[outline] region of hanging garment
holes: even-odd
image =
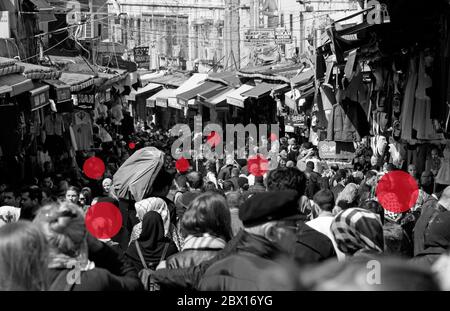
[[[46,134],[46,135],[50,136],[51,135],[55,135],[62,136],[64,129],[64,124],[62,116],[58,114],[52,113],[52,114],[45,117],[44,122],[44,130]]]
[[[450,185],[450,144],[448,141],[446,148],[445,148],[443,153],[444,157],[442,161],[442,164],[437,175],[435,179],[436,183],[446,185]]]
[[[93,136],[92,124],[90,115],[84,111],[79,111],[74,114],[74,122],[71,128],[71,137],[73,146],[76,151],[83,150],[87,150],[91,149],[94,143]]]
[[[421,51],[418,72],[418,77],[417,88],[415,92],[414,117],[413,118],[413,129],[417,131],[416,139],[426,140],[430,140],[443,138],[442,135],[436,133],[431,118],[431,100],[426,91],[432,87],[432,82],[431,78],[427,75],[425,66],[424,53]]]
[[[401,137],[403,140],[410,141],[412,140],[412,126],[414,110],[414,105],[415,93],[417,82],[417,77],[416,60],[413,56],[410,60],[408,79],[405,90],[401,112],[401,126],[402,130]]]
[[[350,142],[357,141],[361,141],[361,138],[367,136],[369,133],[369,125],[362,109],[359,104],[348,99],[343,99],[341,103],[334,105],[330,117],[330,122],[328,122],[327,136],[327,140],[332,141]],[[340,95],[335,96],[339,99]]]

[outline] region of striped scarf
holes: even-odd
[[[226,243],[223,239],[216,237],[212,236],[208,233],[204,233],[203,235],[199,237],[191,235],[187,236],[184,242],[184,244],[182,250],[193,249],[222,249],[225,247]]]

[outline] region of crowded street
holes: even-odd
[[[450,291],[450,1],[439,0],[431,5],[419,0],[322,1],[230,0],[198,1],[144,1],[140,4],[119,0],[5,0],[0,2],[0,259],[0,291],[155,291],[165,293],[225,291]],[[216,305],[268,306],[277,304],[276,296],[222,296],[222,300],[179,294],[173,297],[173,305],[212,308]]]

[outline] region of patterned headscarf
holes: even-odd
[[[142,222],[145,215],[150,211],[154,211],[160,214],[163,221],[164,226],[164,230],[165,236],[169,236],[170,220],[170,213],[168,207],[166,203],[163,199],[155,197],[151,197],[135,203],[135,207],[138,219],[139,219],[140,223],[136,225],[133,229],[132,240],[137,239],[139,236],[142,229]]]
[[[378,215],[370,211],[359,208],[350,208],[339,213],[332,222],[331,229],[339,250],[346,254],[352,255],[359,251],[379,252],[379,253],[383,252],[384,246],[384,240],[382,223]]]

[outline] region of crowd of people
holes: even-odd
[[[170,155],[173,138],[166,132],[147,126],[142,131],[124,140],[105,145],[97,155],[106,163],[106,171],[102,180],[91,180],[85,177],[81,169],[67,174],[56,171],[51,162],[46,163],[44,170],[32,184],[17,190],[5,182],[0,189],[0,290],[60,290],[79,291],[177,289],[208,291],[249,290],[449,290],[450,246],[450,186],[432,182],[438,171],[427,171],[416,177],[415,166],[397,167],[391,163],[370,163],[370,156],[357,155],[350,165],[322,162],[316,148],[309,143],[297,144],[294,138],[282,137],[277,141],[280,149],[276,168],[258,175],[244,160],[226,158],[224,163],[208,160],[192,161],[189,169],[181,172],[176,170],[175,160]],[[114,173],[135,151],[151,145],[166,153],[165,164],[155,177],[150,191],[143,200],[135,201],[118,197],[114,188]],[[383,207],[376,195],[376,189],[383,174],[404,169],[418,184],[417,199],[406,212],[395,213]],[[99,239],[86,229],[85,218],[87,210],[100,202],[109,202],[121,211],[122,221],[119,233],[111,238]],[[367,262],[374,260],[380,263],[379,282],[367,282]],[[151,276],[144,282],[142,275]]]

